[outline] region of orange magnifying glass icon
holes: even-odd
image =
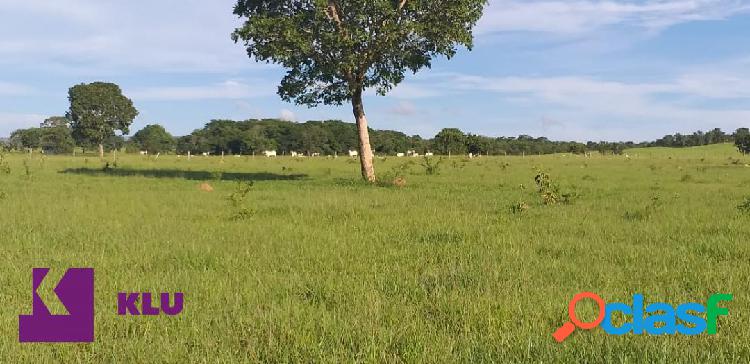
[[[584,330],[590,330],[600,325],[603,321],[605,317],[605,303],[603,299],[595,293],[587,292],[583,292],[574,296],[569,304],[568,311],[570,321],[566,323],[554,332],[553,336],[557,342],[562,342],[575,331],[576,326],[577,327]],[[595,321],[586,323],[579,320],[576,315],[575,311],[577,303],[584,299],[591,299],[595,301],[599,308],[599,313],[597,318]]]

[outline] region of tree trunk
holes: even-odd
[[[100,159],[104,160],[104,148],[102,143],[98,144],[99,152]]]
[[[353,111],[357,125],[359,140],[359,153],[362,177],[367,181],[373,183],[376,181],[376,177],[373,162],[373,154],[370,143],[369,136],[368,123],[366,117],[362,100],[362,91],[360,90],[354,93],[352,100]]]

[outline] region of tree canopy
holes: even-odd
[[[247,20],[233,34],[233,40],[243,42],[250,57],[260,61],[278,63],[289,70],[277,90],[283,100],[310,106],[321,104],[339,105],[350,101],[357,124],[361,165],[363,177],[371,182],[375,180],[368,126],[362,98],[363,90],[373,87],[381,96],[403,81],[407,72],[415,73],[425,67],[430,67],[434,58],[440,56],[453,57],[461,46],[471,49],[473,44],[472,29],[481,16],[487,0],[275,0],[238,0],[233,13]]]
[[[289,69],[279,88],[279,94],[285,100],[309,105],[326,104],[339,104],[351,100],[355,90],[373,87],[382,95],[401,82],[407,71],[414,72],[431,65],[433,58],[440,55],[452,57],[460,46],[471,48],[473,44],[472,28],[482,15],[486,0],[350,0],[343,1],[255,0],[239,0],[234,9],[234,14],[247,19],[244,25],[233,32],[234,41],[243,41],[250,56],[260,61],[278,63]]]
[[[174,150],[175,142],[174,137],[166,131],[164,127],[160,125],[148,125],[136,133],[130,140],[139,147],[140,150],[148,151],[148,153],[154,154],[168,152]]]
[[[741,128],[736,131],[734,136],[735,144],[741,153],[745,154],[750,154],[750,129],[746,128]]]
[[[73,134],[77,141],[84,143],[88,142],[98,144],[100,157],[103,157],[105,140],[115,135],[115,131],[119,131],[125,134],[129,134],[129,128],[138,113],[131,100],[124,96],[119,86],[113,83],[95,82],[90,84],[81,84],[71,87],[69,91],[70,108],[67,117],[72,121],[71,126]]]

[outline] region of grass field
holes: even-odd
[[[35,362],[306,362],[574,362],[750,362],[750,217],[736,208],[750,193],[750,158],[740,156],[729,144],[699,148],[630,150],[626,156],[566,156],[454,158],[442,162],[439,175],[426,175],[420,161],[393,157],[376,162],[380,174],[400,169],[408,185],[402,188],[369,186],[359,182],[359,164],[347,158],[327,159],[200,157],[196,158],[121,156],[116,167],[105,172],[97,157],[5,155],[10,174],[0,173],[0,231],[3,263],[0,275],[0,362]],[[647,302],[664,301],[675,305],[690,301],[704,302],[712,293],[732,293],[728,317],[720,317],[718,336],[607,336],[602,330],[578,331],[562,345],[555,342],[550,334],[567,320],[567,302],[580,291],[594,291],[609,301],[630,302],[633,293],[644,293]],[[31,268],[95,267],[96,271],[96,342],[92,344],[18,344],[18,316],[31,311]],[[185,311],[177,317],[122,317],[115,314],[118,291],[186,292]],[[545,206],[533,180],[541,168],[571,196],[571,203]],[[238,180],[254,180],[254,187],[233,206],[226,197],[238,190]],[[198,189],[203,181],[215,188],[211,193]],[[525,212],[510,212],[513,205],[527,205]],[[590,307],[581,308],[582,319],[592,316]]]

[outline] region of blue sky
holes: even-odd
[[[720,127],[728,131],[750,126],[750,0],[570,0],[492,0],[477,28],[474,51],[462,51],[452,61],[438,60],[431,69],[412,76],[386,97],[370,94],[364,101],[372,128],[394,129],[430,137],[444,127],[459,127],[464,131],[493,136],[533,135],[568,140],[650,140],[668,133]],[[281,118],[298,121],[329,119],[352,120],[350,108],[324,106],[312,109],[282,102],[275,92],[284,71],[276,66],[253,63],[229,35],[240,22],[232,14],[233,0],[132,0],[127,2],[91,0],[0,0],[0,137],[20,127],[35,126],[47,116],[64,114],[67,108],[67,88],[80,82],[105,81],[119,83],[141,112],[133,129],[158,122],[177,135],[184,135],[215,118]]]

